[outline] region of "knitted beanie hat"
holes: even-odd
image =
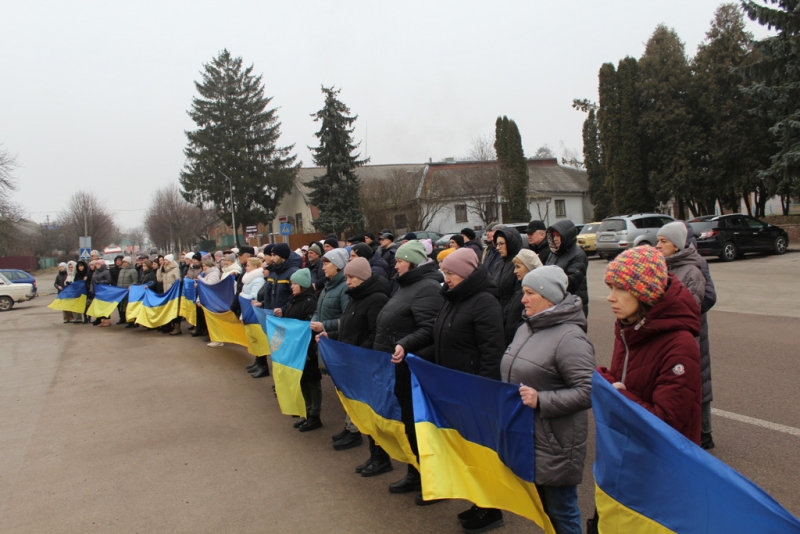
[[[681,221],[674,221],[676,222],[669,223],[660,228],[658,232],[658,237],[664,237],[668,240],[679,250],[681,250],[685,248],[688,232],[685,224]]]
[[[318,243],[314,243],[309,246],[308,250],[311,251],[315,252],[318,256],[322,256],[322,251]]]
[[[529,249],[526,248],[521,250],[514,259],[515,262],[519,262],[523,266],[529,271],[532,271],[537,268],[543,266],[543,265],[537,253]]]
[[[348,261],[349,255],[345,249],[340,248],[336,248],[327,252],[322,258],[333,264],[340,271],[344,268]]]
[[[547,300],[555,304],[562,302],[566,296],[568,284],[568,278],[564,271],[558,266],[553,265],[551,266],[543,266],[532,271],[526,274],[522,281],[522,286],[530,288]]]
[[[397,249],[395,256],[396,259],[400,259],[406,261],[415,265],[419,265],[428,260],[424,246],[419,240],[411,240]]]
[[[311,286],[311,278],[310,269],[304,268],[298,270],[290,276],[290,281],[298,285],[303,288],[307,288]]]
[[[465,279],[469,277],[477,268],[479,264],[477,255],[472,248],[459,248],[447,256],[441,263],[441,270],[447,270]]]
[[[364,258],[368,260],[372,258],[374,254],[373,250],[370,246],[365,243],[358,243],[353,245],[352,249],[359,257]]]
[[[349,262],[344,269],[344,274],[347,276],[352,276],[364,280],[369,279],[372,275],[371,269],[368,260],[362,257],[357,257]]]
[[[284,259],[284,260],[288,259],[291,253],[291,250],[288,244],[284,243],[277,243],[272,250],[272,254]]]
[[[655,247],[641,246],[626,250],[609,263],[605,275],[605,283],[619,288],[629,292],[642,302],[652,306],[664,295],[669,278],[667,266],[663,256]]]
[[[328,238],[324,240],[324,244],[326,244],[330,246],[335,249],[339,247],[339,243],[336,239],[332,238]]]
[[[468,227],[464,227],[460,232],[460,234],[469,240],[472,240],[476,238],[476,234],[475,234],[474,230]]]
[[[444,259],[452,253],[456,251],[456,249],[452,248],[447,248],[443,250],[437,255],[437,262],[441,263]]]

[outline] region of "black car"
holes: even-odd
[[[700,254],[706,256],[717,256],[724,261],[732,261],[746,253],[753,252],[771,252],[777,254],[782,254],[786,252],[789,241],[787,232],[781,228],[761,221],[749,216],[740,214],[729,214],[727,215],[713,215],[697,217],[689,222],[697,239],[697,249]]]

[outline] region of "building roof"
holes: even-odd
[[[388,164],[384,165],[367,165],[357,168],[355,172],[361,180],[384,179],[388,177],[393,173],[398,171],[413,172],[422,172],[427,164]],[[310,192],[309,188],[304,184],[310,181],[316,176],[321,176],[324,172],[324,168],[320,167],[304,167],[299,169],[296,182],[299,189],[302,194],[307,197]]]
[[[531,192],[556,193],[584,193],[588,191],[588,181],[586,171],[570,167],[560,166],[556,158],[538,158],[528,160],[528,167]]]

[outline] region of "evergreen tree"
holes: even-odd
[[[616,69],[612,63],[606,63],[601,66],[598,77],[599,81],[599,107],[596,114],[597,118],[598,136],[599,147],[602,154],[602,164],[604,179],[604,188],[609,214],[619,213],[614,202],[614,182],[613,173],[619,138],[619,100],[617,90],[617,76]]]
[[[674,30],[659,24],[648,41],[643,55],[639,62],[638,91],[641,108],[639,122],[644,169],[649,181],[650,199],[650,209],[657,202],[667,202],[673,197],[679,200],[691,198],[693,194],[692,165],[693,152],[699,132],[692,122],[694,107],[690,98],[691,74],[683,44]]]
[[[634,58],[628,57],[619,62],[617,70],[617,86],[619,113],[619,130],[617,136],[617,152],[613,161],[612,174],[615,209],[620,213],[631,213],[651,211],[654,207],[647,177],[644,170],[639,126],[640,116],[640,101],[637,84],[639,72],[638,62]]]
[[[180,176],[182,194],[186,200],[200,206],[208,202],[213,203],[218,214],[227,224],[231,225],[230,188],[226,176],[230,177],[236,214],[236,223],[243,227],[260,222],[270,224],[281,199],[291,188],[297,173],[296,156],[290,154],[293,146],[277,147],[281,127],[275,109],[267,109],[272,99],[264,96],[262,77],[254,75],[252,65],[243,69],[241,57],[232,57],[228,50],[224,50],[203,68],[202,81],[195,84],[199,96],[193,98],[191,111],[187,112],[199,128],[186,132],[188,144],[184,151],[186,162]]]
[[[357,116],[349,116],[350,109],[337,98],[340,92],[333,87],[327,88],[323,86],[322,91],[325,96],[325,103],[323,108],[312,115],[314,121],[321,123],[320,130],[314,134],[320,141],[319,147],[311,147],[314,163],[325,169],[325,174],[315,177],[305,184],[311,189],[310,200],[319,209],[320,215],[313,223],[316,229],[324,233],[333,233],[339,235],[346,231],[363,228],[365,224],[364,217],[359,205],[361,183],[355,171],[356,168],[367,163],[370,159],[358,160],[360,154],[352,154],[361,143],[353,143],[352,134]]]
[[[587,173],[587,178],[589,185],[589,198],[594,207],[593,220],[601,220],[613,214],[612,198],[606,185],[606,175],[603,163],[599,135],[598,121],[596,115],[597,105],[591,102],[575,100],[572,106],[581,111],[588,112],[588,116],[584,122],[582,131],[584,163]]]
[[[760,173],[760,177],[774,181],[776,192],[781,195],[784,213],[788,214],[791,195],[800,195],[800,129],[797,124],[800,113],[800,0],[769,0],[778,7],[768,7],[750,0],[742,0],[742,7],[750,19],[777,31],[777,35],[756,42],[754,46],[759,55],[755,62],[745,70],[750,84],[745,90],[755,103],[755,112],[771,123],[770,131],[778,147],[771,157],[770,165]]]
[[[697,185],[695,189],[696,213],[714,214],[717,200],[722,206],[737,207],[741,197],[749,198],[751,191],[756,193],[759,215],[763,215],[764,206],[770,193],[767,182],[757,177],[757,171],[769,165],[769,156],[775,149],[768,133],[769,122],[749,112],[755,105],[751,98],[741,90],[743,79],[742,67],[750,60],[752,53],[752,35],[746,31],[742,13],[736,4],[723,4],[717,10],[705,42],[700,45],[692,64],[694,75],[694,89],[699,105],[695,114],[703,132],[696,149],[701,156],[700,164],[696,166]]]
[[[496,126],[495,148],[503,184],[505,197],[508,204],[505,218],[512,221],[529,221],[531,217],[528,207],[528,189],[529,181],[527,163],[522,146],[521,137],[516,123],[504,116],[497,119]]]

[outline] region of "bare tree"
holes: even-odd
[[[561,163],[562,165],[584,170],[587,168],[582,160],[580,152],[570,149],[561,140],[560,144],[562,151]]]
[[[426,179],[422,170],[418,171],[395,170],[383,178],[373,178],[363,181],[361,191],[361,205],[369,226],[373,229],[384,228],[401,228],[419,231],[427,230],[439,212],[447,206],[451,200],[448,196],[449,190],[445,177],[437,176],[433,179]]]
[[[552,158],[556,157],[552,149],[546,144],[545,144],[540,147],[536,151],[533,156],[533,158]]]
[[[16,182],[12,174],[17,165],[16,157],[0,147],[0,255],[8,255],[16,252],[22,244],[20,240],[19,225],[23,217],[22,208],[11,200],[12,193],[16,191]]]
[[[88,235],[92,237],[92,244],[95,249],[99,249],[111,243],[118,231],[111,215],[104,205],[93,193],[86,191],[78,191],[71,196],[66,209],[60,213],[57,219],[57,224],[60,228],[64,239],[60,246],[66,251],[77,250],[80,236]]]
[[[155,191],[152,202],[145,216],[144,225],[153,244],[166,251],[178,251],[184,248],[189,248],[198,242],[200,238],[207,234],[207,226],[219,218],[211,212],[185,201],[176,183]]]

